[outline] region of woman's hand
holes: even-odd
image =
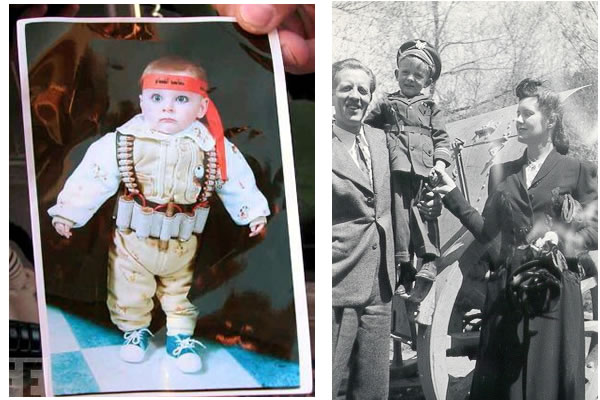
[[[426,187],[430,191],[425,192],[422,200],[417,203],[417,207],[420,213],[424,219],[429,220],[434,220],[438,218],[441,214],[442,208],[442,203],[440,195],[432,191],[427,184]]]
[[[551,231],[547,231],[543,237],[537,239],[533,245],[535,248],[539,250],[549,246],[550,247],[557,246],[559,242],[559,238],[556,232]]]
[[[443,171],[445,171],[446,165],[443,161],[439,160],[437,160],[434,167],[430,170],[428,178],[431,185],[435,187],[439,182],[439,178],[436,172],[436,170]]]
[[[451,191],[456,187],[454,180],[443,170],[435,168],[431,170],[436,173],[438,182],[436,186],[432,189],[434,193],[444,196]]]

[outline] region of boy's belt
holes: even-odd
[[[174,213],[167,212],[167,204],[151,207],[150,202],[146,201],[145,206],[134,196],[121,195],[118,200],[116,223],[117,228],[122,231],[134,230],[138,238],[160,238],[159,249],[166,250],[170,239],[189,240],[193,233],[202,234],[210,210],[208,204],[204,207],[200,206],[189,212],[193,205],[179,205]]]
[[[397,124],[396,126],[399,130],[399,132],[411,132],[423,135],[431,135],[431,129],[427,128],[424,128],[420,126],[405,125],[401,124]]]
[[[164,212],[166,211],[167,203],[163,204],[153,202],[145,198],[145,206],[151,208],[155,210]],[[192,213],[194,206],[198,203],[188,204],[179,204],[175,203],[175,206],[181,210],[181,212],[188,213]],[[136,203],[142,206],[144,206],[143,202],[139,196],[134,196],[133,198]]]

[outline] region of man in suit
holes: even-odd
[[[350,371],[346,398],[353,399],[387,399],[389,386],[389,340],[391,316],[391,301],[395,279],[389,159],[384,132],[363,124],[362,120],[375,88],[375,78],[371,70],[355,59],[347,59],[333,64],[333,103],[335,110],[332,139],[333,144],[332,176],[333,194],[332,230],[333,298],[333,398],[336,399],[347,364]]]

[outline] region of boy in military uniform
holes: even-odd
[[[125,335],[119,356],[125,361],[135,363],[143,361],[152,334],[149,329],[155,294],[167,318],[166,350],[181,371],[188,373],[200,371],[202,364],[196,345],[203,345],[192,337],[196,325],[197,309],[187,298],[192,282],[195,257],[199,241],[194,233],[202,233],[207,217],[212,193],[216,193],[236,224],[249,226],[249,236],[256,236],[264,229],[269,211],[267,200],[257,187],[253,173],[240,151],[225,138],[219,113],[207,94],[208,85],[205,71],[198,65],[177,57],[164,57],[150,63],[145,69],[140,80],[141,92],[139,98],[142,112],[112,132],[105,135],[91,145],[81,162],[68,179],[54,206],[48,210],[55,230],[63,237],[71,238],[71,229],[84,226],[102,204],[124,184],[125,192],[120,198],[112,244],[109,248],[107,305],[113,322]]]
[[[420,40],[412,40],[402,44],[397,53],[397,68],[395,74],[400,90],[387,95],[376,103],[364,123],[385,130],[390,156],[390,164],[392,175],[392,189],[394,197],[395,256],[400,275],[397,292],[405,295],[414,278],[415,284],[408,299],[418,303],[426,296],[437,275],[436,260],[440,255],[439,232],[437,220],[425,220],[418,210],[417,205],[426,190],[426,181],[435,186],[437,176],[434,169],[444,170],[451,163],[450,143],[441,111],[429,96],[420,92],[439,79],[441,68],[441,60],[435,49],[427,42]],[[410,262],[413,253],[422,259],[422,265],[417,273]]]

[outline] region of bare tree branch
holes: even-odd
[[[488,68],[478,67],[473,67],[471,68],[463,68],[445,72],[442,74],[445,76],[449,76],[458,74],[469,71],[504,71],[511,70],[511,68],[509,67],[492,67]]]
[[[445,43],[439,50],[441,51],[451,46],[460,45],[467,45],[478,44],[486,42],[492,42],[500,40],[503,36],[495,36],[497,37],[490,38],[486,38],[474,40],[464,40],[450,41]]]
[[[371,2],[339,2],[335,1],[337,2],[333,2],[333,7],[338,9],[344,11],[351,13],[355,13],[360,10],[364,9],[368,7],[373,3]]]
[[[458,3],[456,2],[450,2],[448,9],[445,15],[440,28],[441,31],[445,30],[446,24],[449,17],[452,11],[452,9],[456,7]]]
[[[447,113],[451,114],[467,110],[472,108],[476,108],[480,106],[494,101],[508,94],[512,93],[512,90],[506,90],[501,93],[497,95],[492,97],[470,105],[454,109],[447,111]]]

